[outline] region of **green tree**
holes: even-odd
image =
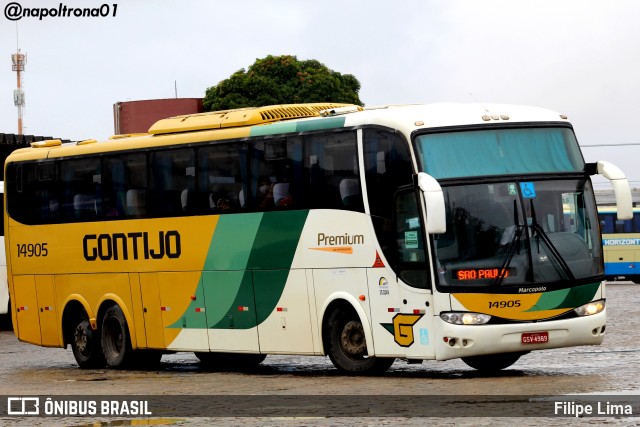
[[[333,70],[316,60],[299,61],[296,57],[291,55],[275,56],[270,55],[262,59],[257,59],[247,70],[241,69],[216,85],[208,88],[203,101],[204,108],[207,112],[247,107],[255,107],[267,105],[324,102],[336,102],[363,105],[358,94],[360,83],[352,74],[342,74]]]

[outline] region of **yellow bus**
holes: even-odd
[[[532,350],[600,344],[605,335],[606,316],[602,248],[590,175],[600,173],[611,180],[619,198],[618,213],[622,218],[630,212],[630,192],[624,174],[610,163],[585,164],[571,125],[565,116],[544,109],[504,105],[442,104],[370,108],[327,103],[260,107],[160,119],[143,135],[119,135],[105,141],[43,141],[11,154],[5,165],[7,265],[15,333],[21,341],[49,347],[71,347],[79,367],[125,368],[158,362],[164,352],[193,351],[204,364],[259,364],[269,354],[328,355],[338,370],[348,373],[381,372],[398,359],[410,361],[461,359],[474,369],[503,370]]]

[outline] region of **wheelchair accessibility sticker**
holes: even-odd
[[[521,190],[523,197],[527,199],[531,199],[536,197],[536,193],[534,183],[532,182],[521,182],[520,184]]]

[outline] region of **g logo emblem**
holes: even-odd
[[[397,314],[393,319],[393,327],[394,339],[397,344],[403,347],[410,347],[414,342],[414,336],[413,327],[420,319],[425,314]]]

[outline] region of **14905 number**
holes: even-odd
[[[507,301],[503,300],[501,301],[490,301],[489,304],[489,308],[509,308],[520,307],[521,305],[521,301],[519,300],[509,300]]]
[[[48,254],[47,243],[33,243],[23,244],[17,243],[17,251],[18,257],[46,257]]]

